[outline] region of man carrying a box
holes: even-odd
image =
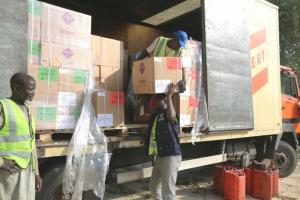
[[[154,57],[179,57],[181,56],[182,48],[185,48],[188,38],[188,36],[186,32],[180,30],[175,32],[172,38],[161,37],[157,37],[152,43],[149,47],[142,51],[135,54],[134,56],[134,60],[141,60],[145,58],[150,55]]]
[[[182,48],[186,48],[186,44],[188,40],[188,36],[186,32],[179,30],[175,32],[174,33],[172,38],[167,38],[162,36],[155,39],[149,47],[142,51],[138,52],[134,55],[133,56],[133,61],[141,60],[149,56],[158,57],[180,57],[182,52]],[[130,116],[134,116],[137,114],[138,110],[137,106],[138,104],[136,97],[132,92],[133,88],[131,80],[130,80],[127,91],[126,99],[128,112],[130,112],[134,111],[134,115],[132,112]],[[186,83],[185,78],[186,77],[183,76],[183,80],[178,83],[181,89],[185,88]],[[182,68],[183,72],[183,75],[184,75],[184,68]],[[151,99],[146,99],[147,102]]]
[[[34,92],[36,86],[34,78],[28,75],[21,73],[16,73],[11,78],[10,83],[12,94],[10,98],[0,100],[0,199],[11,200],[35,200],[35,191],[40,191],[41,187],[42,181],[39,175],[35,142],[35,124],[28,107],[26,103],[27,100],[32,101],[35,93]]]
[[[149,188],[155,200],[175,200],[176,186],[177,173],[182,159],[181,155],[181,151],[179,137],[179,124],[174,107],[172,99],[176,86],[171,82],[167,94],[155,94],[155,102],[157,102],[157,110],[151,115],[150,120],[148,126],[148,131],[146,136],[145,145],[147,148],[147,154],[150,156],[155,158],[154,165],[150,181]]]

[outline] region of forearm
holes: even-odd
[[[176,112],[173,104],[172,97],[173,96],[169,95],[167,97],[167,118],[172,122],[174,122],[176,119]]]
[[[135,61],[144,59],[145,58],[150,55],[147,51],[148,50],[145,50],[138,52],[134,55],[134,59]]]
[[[33,154],[35,161],[35,174],[38,175],[39,175],[39,169],[38,160],[36,148],[34,148],[33,153]]]

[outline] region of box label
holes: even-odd
[[[110,104],[114,104],[112,105],[119,104],[117,105],[122,104],[123,106],[124,102],[124,93],[122,92],[110,92],[109,95]]]
[[[199,70],[197,70],[194,68],[193,68],[189,70],[189,73],[188,73],[192,80],[196,80],[198,78],[199,80],[199,73],[198,75]]]
[[[72,106],[76,106],[77,102],[77,97],[76,93],[68,92],[59,92],[58,99],[58,105],[61,106],[68,106],[68,107]]]
[[[36,114],[35,118],[36,118],[37,121],[48,122],[50,121],[54,121],[55,122],[57,114],[57,108],[55,107],[37,107]]]
[[[190,125],[191,123],[191,115],[187,114],[180,114],[180,126]]]
[[[168,86],[171,82],[171,80],[155,80],[155,92],[158,93],[166,93],[168,90]]]
[[[170,70],[181,70],[182,68],[181,62],[180,58],[174,57],[169,57],[167,58],[166,59],[167,69]]]
[[[75,128],[75,118],[74,116],[66,115],[58,115],[57,117],[56,124],[56,128],[61,129],[71,129]]]
[[[113,114],[97,114],[97,123],[99,127],[112,127],[113,125]]]
[[[41,51],[41,43],[39,41],[33,40],[28,40],[28,55],[39,56]]]
[[[86,84],[87,82],[88,77],[88,73],[83,71],[79,71],[75,70],[73,73],[73,82],[79,84]]]
[[[54,81],[58,81],[58,68],[50,67],[45,67],[40,65],[38,68],[38,80],[43,80]]]

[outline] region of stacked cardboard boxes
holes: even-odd
[[[100,89],[93,94],[93,102],[95,110],[97,117],[97,122],[99,127],[119,127],[124,125],[124,107],[123,72],[123,43],[120,41],[93,35],[91,37],[92,60],[92,64],[98,67],[99,73],[99,81]]]
[[[89,71],[91,67],[90,33],[91,31],[91,17],[86,15],[34,0],[30,0],[29,4],[28,51],[28,73],[32,75],[36,80],[37,85],[36,94],[31,106],[37,122],[37,129],[71,129],[75,127],[78,118],[80,114],[83,100],[83,92],[89,76]]]
[[[195,59],[190,56],[184,56],[179,58],[175,57],[152,57],[148,58],[138,61],[134,62],[133,71],[133,78],[134,92],[137,94],[150,94],[163,93],[167,92],[169,83],[173,83],[176,84],[185,77],[186,83],[186,91],[183,93],[174,95],[173,100],[176,112],[179,117],[181,126],[192,126],[195,122],[195,118],[198,106],[200,102],[197,96],[198,92],[197,91],[201,75],[200,70]]]

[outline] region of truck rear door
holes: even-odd
[[[204,42],[203,60],[204,66],[204,74],[206,78],[206,87],[209,122],[209,131],[226,130],[254,129],[253,116],[252,93],[251,87],[250,48],[250,38],[248,20],[249,4],[248,0],[229,0],[225,1],[215,0],[204,0],[202,8],[203,8]]]

